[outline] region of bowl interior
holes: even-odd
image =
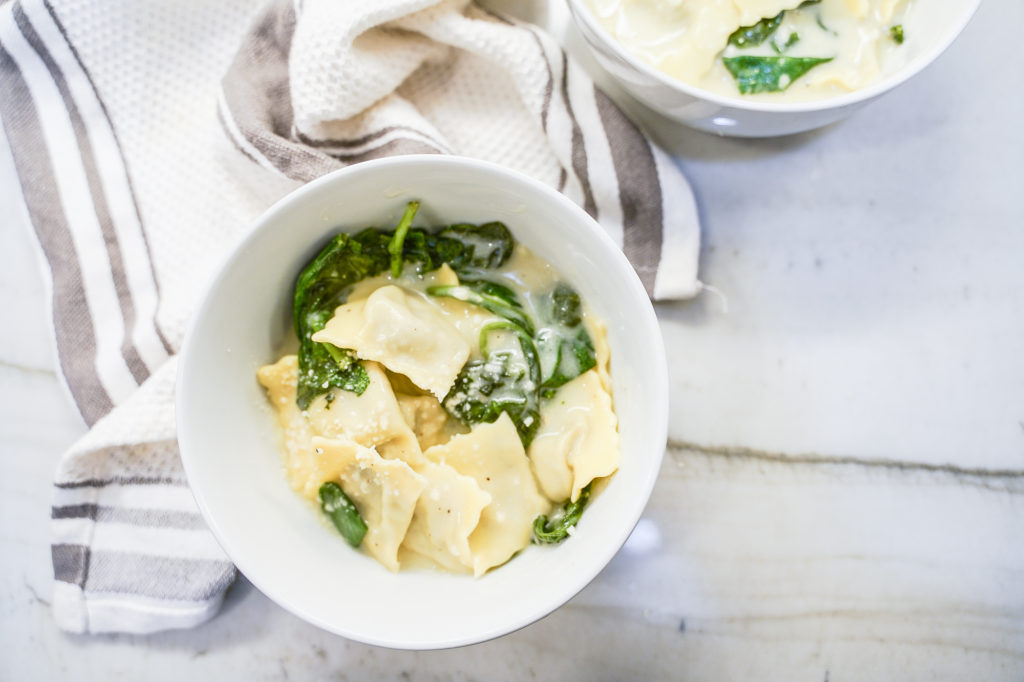
[[[637,94],[632,77],[624,77],[623,66],[668,89],[679,91],[691,97],[740,110],[783,113],[807,112],[842,108],[871,99],[905,81],[929,64],[951,44],[971,19],[981,0],[940,0],[936,2],[916,2],[909,9],[903,23],[906,37],[900,59],[893,59],[885,66],[879,79],[866,87],[842,95],[816,100],[792,102],[759,101],[737,95],[729,96],[709,91],[669,76],[635,55],[605,29],[584,0],[568,0],[572,14],[588,44],[600,53],[614,53],[617,62],[611,72],[618,77]]]
[[[620,548],[643,511],[663,457],[667,424],[667,371],[660,333],[651,306],[635,273],[617,248],[588,216],[556,192],[518,174],[481,162],[441,157],[409,157],[365,163],[331,174],[298,190],[271,209],[229,258],[195,316],[182,353],[177,398],[179,440],[186,472],[201,510],[223,547],[247,578],[280,605],[323,628],[362,642],[402,648],[441,648],[481,641],[517,629],[549,613],[585,586]],[[388,227],[395,225],[408,199],[421,199],[416,225],[501,220],[533,251],[550,261],[606,323],[612,356],[613,390],[623,449],[623,464],[604,492],[592,502],[574,536],[557,548],[530,546],[512,561],[478,579],[429,571],[389,572],[370,557],[352,550],[286,482],[274,417],[255,378],[256,367],[276,359],[289,329],[291,289],[300,267],[339,229],[354,231],[369,225]]]

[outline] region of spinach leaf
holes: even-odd
[[[458,285],[448,285],[428,287],[427,291],[428,295],[447,297],[467,302],[485,309],[500,317],[507,319],[522,328],[531,337],[534,331],[534,326],[528,315],[521,310],[521,306],[512,291],[506,287],[489,282],[472,282]]]
[[[588,332],[582,324],[582,306],[578,293],[567,284],[559,283],[555,288],[539,305],[545,320],[550,322],[536,332],[535,341],[541,364],[541,397],[546,399],[554,395],[555,389],[596,366],[596,352]]]
[[[578,523],[589,500],[593,483],[590,483],[580,491],[580,495],[575,502],[566,501],[560,510],[555,513],[551,519],[546,515],[537,515],[533,525],[533,542],[537,544],[553,544],[560,543],[569,536],[569,528],[573,527]]]
[[[579,295],[572,287],[564,283],[559,283],[551,293],[551,317],[554,322],[569,327],[574,327],[582,323],[582,307]]]
[[[364,278],[378,274],[386,266],[387,256],[386,247],[375,230],[365,230],[357,235],[339,234],[302,270],[296,284],[293,302],[293,324],[300,344],[298,353],[299,369],[297,393],[297,403],[301,409],[307,409],[314,398],[329,391],[333,387],[362,394],[369,385],[369,376],[350,350],[337,348],[329,344],[314,342],[311,337],[325,326],[337,306],[344,302],[344,293],[351,285]]]
[[[779,28],[787,11],[785,10],[773,17],[764,18],[752,25],[739,28],[728,37],[728,44],[741,48],[760,46]],[[806,0],[795,9],[802,9],[812,5],[819,4],[822,0]],[[796,42],[791,36],[782,47],[783,50]]]
[[[397,278],[401,275],[403,264],[403,244],[414,217],[419,207],[419,202],[412,201],[408,203],[404,213],[388,245],[387,250],[390,255],[390,269],[392,277]]]
[[[354,547],[359,547],[367,531],[367,526],[353,503],[336,482],[326,482],[319,489],[319,497],[322,509],[348,543]]]
[[[773,34],[781,24],[785,14],[785,10],[773,17],[764,18],[752,25],[739,28],[728,37],[728,44],[741,48],[759,46]]]
[[[506,303],[511,307],[521,309],[522,305],[515,291],[504,285],[495,282],[484,280],[464,280],[461,282],[480,294],[495,298],[500,299]]]
[[[536,361],[536,352],[532,347],[532,340],[517,326],[507,322],[499,323],[519,333],[521,354],[509,349],[496,350],[487,354],[485,360],[469,362],[463,367],[443,403],[446,410],[465,424],[492,423],[498,419],[502,412],[506,412],[515,424],[524,448],[528,447],[540,426],[540,418],[537,389],[537,377],[539,366]],[[484,329],[482,335],[491,331]]]
[[[462,251],[457,254],[453,252],[447,254],[446,262],[460,275],[468,271],[484,269],[495,269],[505,264],[512,254],[515,242],[508,228],[502,222],[491,222],[480,225],[456,224],[443,229],[437,234],[440,238],[453,241],[462,245]]]
[[[389,251],[394,259],[400,243],[402,260],[418,264],[420,273],[433,271],[446,263],[463,279],[476,279],[486,270],[498,267],[506,262],[514,249],[514,240],[505,225],[498,221],[481,225],[459,224],[446,227],[437,232],[432,232],[419,228],[408,228],[396,244],[402,225],[395,231]],[[392,260],[392,275],[395,276],[395,261]],[[400,262],[397,269],[401,273]]]
[[[422,228],[412,228],[406,234],[402,247],[402,257],[404,261],[416,264],[420,274],[435,270],[445,263],[458,262],[466,248],[463,244],[455,240],[443,239],[432,233]]]
[[[572,336],[561,335],[549,328],[540,329],[536,341],[539,356],[543,359],[544,376],[540,394],[542,398],[548,399],[554,396],[556,389],[596,366],[596,353],[591,339],[585,328],[581,328]]]
[[[823,63],[829,62],[832,58],[742,55],[735,57],[723,57],[723,63],[737,81],[737,85],[741,94],[751,94],[784,91],[797,79],[814,67]]]

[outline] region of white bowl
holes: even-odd
[[[555,191],[523,175],[487,163],[454,157],[412,156],[361,163],[311,182],[276,204],[256,224],[222,268],[195,314],[181,354],[176,401],[179,444],[189,482],[206,521],[238,569],[273,601],[315,625],[354,640],[396,648],[423,649],[452,647],[486,640],[523,627],[556,609],[591,581],[624,543],[643,511],[659,471],[667,436],[667,368],[662,340],[653,309],[634,270],[599,226],[583,211]],[[573,537],[555,547],[530,546],[511,561],[478,579],[432,571],[389,572],[369,556],[351,549],[286,482],[273,414],[255,377],[257,367],[276,359],[290,328],[291,289],[301,268],[335,232],[396,224],[408,199],[422,200],[417,225],[504,220],[517,239],[554,265],[606,323],[611,351],[614,400],[619,421],[623,456],[621,468],[588,508]]]
[[[980,0],[949,0],[921,3],[917,6],[903,47],[909,52],[905,63],[870,86],[842,95],[822,100],[789,103],[763,102],[717,94],[683,82],[660,71],[629,51],[604,28],[582,0],[568,0],[569,7],[579,30],[599,63],[637,99],[672,119],[699,130],[735,137],[769,137],[807,131],[841,120],[915,75],[938,57],[955,39],[967,24],[980,4]]]

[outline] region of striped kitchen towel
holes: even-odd
[[[459,154],[494,161],[530,174],[565,193],[597,218],[624,250],[653,298],[684,298],[695,294],[699,230],[691,190],[673,162],[647,139],[543,31],[460,0],[307,0],[258,6],[249,0],[214,3],[197,0],[22,0],[0,3],[0,115],[6,144],[0,146],[0,163],[13,164],[52,288],[52,313],[60,372],[90,431],[61,460],[54,485],[52,515],[55,618],[62,629],[78,632],[145,632],[196,625],[215,613],[236,572],[203,522],[188,489],[178,457],[173,410],[175,359],[189,317],[209,277],[258,214],[288,191],[325,172],[367,159],[407,153]]]

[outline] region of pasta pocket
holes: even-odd
[[[412,520],[417,501],[428,482],[403,461],[384,459],[374,451],[345,438],[329,439],[314,436],[313,443],[314,451],[330,462],[345,494],[352,500],[368,528],[363,544],[378,561],[394,572],[400,568],[397,554]]]
[[[416,295],[408,294],[399,286],[387,285],[376,290],[364,300],[346,304],[338,308],[325,328],[312,336],[313,341],[353,350],[359,358],[379,362],[392,371],[403,374],[419,387],[442,399],[448,393],[470,352],[469,345],[458,331],[432,306]]]
[[[594,479],[610,475],[616,471],[621,461],[616,418],[612,409],[610,396],[604,388],[600,376],[595,370],[591,370],[561,387],[554,396],[541,410],[541,428],[529,451],[539,483],[546,496],[554,500],[577,500],[582,490]]]
[[[515,427],[508,415],[503,413],[494,424],[481,424],[476,426],[471,433],[454,437],[446,444],[428,449],[424,454],[432,461],[447,464],[460,473],[472,477],[482,489],[491,496],[492,502],[481,512],[479,524],[469,539],[474,574],[478,576],[495,566],[501,565],[528,544],[534,519],[549,510],[550,504],[538,491],[524,450]]]
[[[482,490],[473,478],[461,474],[446,464],[427,462],[418,471],[427,480],[427,485],[417,502],[415,513],[404,542],[404,546],[450,570],[458,571],[473,567],[469,538],[480,521],[481,513],[492,500],[491,496]]]

